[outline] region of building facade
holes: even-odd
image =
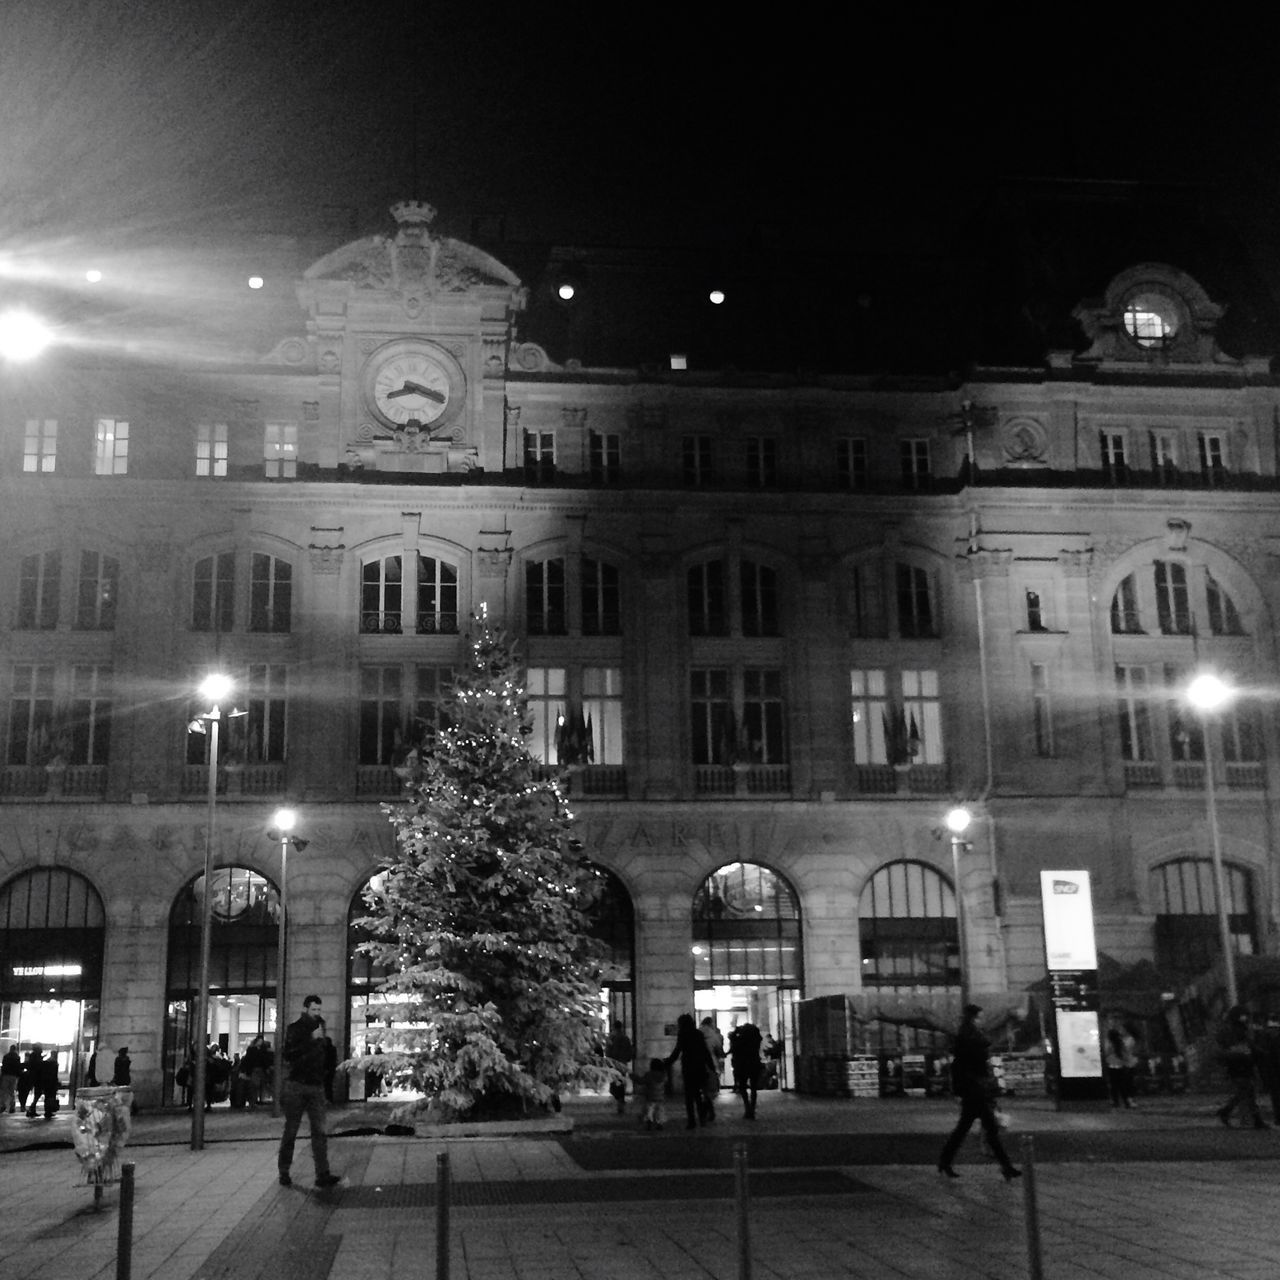
[[[1208,968],[1217,953],[1204,768],[1212,768],[1234,939],[1241,954],[1276,952],[1277,894],[1272,850],[1280,759],[1275,720],[1280,390],[1265,358],[1224,353],[1216,333],[1224,305],[1175,264],[1133,263],[1075,309],[1080,341],[1035,363],[929,376],[700,370],[675,349],[664,364],[632,368],[555,358],[537,337],[530,287],[492,254],[433,231],[430,207],[406,201],[391,231],[334,249],[301,272],[291,315],[269,334],[129,349],[73,342],[3,371],[0,529],[10,550],[0,577],[0,670],[5,758],[0,780],[0,1038],[61,1045],[81,1072],[91,1048],[130,1045],[140,1101],[169,1101],[187,1042],[212,811],[214,1034],[234,1053],[274,1021],[280,855],[271,814],[288,801],[307,845],[288,858],[288,991],[322,993],[340,1050],[377,1043],[376,977],[353,951],[361,892],[389,854],[398,765],[431,724],[480,604],[517,638],[527,669],[532,751],[565,774],[588,856],[610,874],[600,925],[613,950],[606,1009],[630,1022],[643,1057],[666,1045],[679,1012],[749,1017],[790,1043],[796,999],[831,994],[951,1009],[961,985],[1015,1005],[1044,974],[1038,872],[1064,867],[1091,872],[1099,947],[1123,965],[1147,959],[1172,983]],[[237,682],[213,762],[196,685],[215,668]],[[1191,672],[1207,665],[1232,679],[1237,698],[1206,721],[1183,698]],[[959,802],[975,815],[956,862],[942,819]],[[967,922],[960,955],[956,894]]]

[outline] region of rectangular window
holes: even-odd
[[[684,485],[691,487],[705,487],[711,484],[713,479],[712,441],[709,435],[687,435],[682,438],[682,470]]]
[[[1207,484],[1214,485],[1225,482],[1227,474],[1226,448],[1224,435],[1214,432],[1200,432],[1198,436],[1198,446],[1199,460],[1202,478]]]
[[[555,432],[525,431],[524,436],[524,464],[525,482],[532,485],[553,483],[556,475],[555,444]]]
[[[395,555],[365,562],[362,567],[360,628],[362,633],[402,634],[402,557]]]
[[[590,761],[597,764],[614,765],[623,763],[623,720],[622,673],[619,668],[603,667],[587,667],[582,670],[583,712],[590,743]]]
[[[896,567],[896,578],[899,634],[905,638],[929,638],[937,635],[932,599],[931,583],[929,573],[921,567],[900,563]]]
[[[77,592],[76,628],[80,630],[114,630],[118,592],[119,563],[116,558],[91,551],[81,551]]]
[[[1205,749],[1202,719],[1187,705],[1185,695],[1188,673],[1174,664],[1166,664],[1162,670],[1167,703],[1170,752],[1173,760],[1203,762],[1205,758]]]
[[[687,572],[687,596],[690,636],[727,635],[729,630],[726,573],[725,563],[720,559],[697,564]]]
[[[455,566],[433,557],[418,555],[417,634],[457,634],[459,629],[458,610],[458,574]]]
[[[836,463],[837,481],[840,488],[858,492],[865,492],[869,486],[869,463],[867,441],[861,437],[846,437],[836,440]]]
[[[582,634],[587,635],[621,635],[621,624],[620,577],[617,567],[608,563],[584,557],[581,562],[582,586]]]
[[[298,445],[298,428],[296,423],[284,422],[266,422],[264,426],[264,451],[265,475],[269,478],[295,478],[297,473]]]
[[[415,747],[431,741],[439,731],[448,726],[449,719],[445,711],[445,705],[451,693],[453,676],[452,667],[420,664],[415,671],[415,693],[410,738]]]
[[[749,637],[776,636],[781,633],[778,604],[777,575],[772,568],[743,559],[740,565],[740,581],[742,620],[742,634]]]
[[[57,419],[28,419],[25,426],[23,468],[24,472],[39,473],[54,473],[56,464],[57,432]]]
[[[199,560],[195,567],[193,589],[192,629],[196,631],[212,631],[222,633],[231,631],[234,623],[235,552],[225,552]]]
[[[100,417],[95,420],[95,475],[121,475],[127,473],[129,434],[129,422],[114,418]]]
[[[588,437],[589,472],[592,483],[599,484],[617,484],[621,478],[620,451],[620,435],[616,433],[605,433],[590,431]]]
[[[888,633],[885,600],[884,567],[881,561],[874,560],[852,566],[850,571],[848,603],[850,614],[850,629],[853,636],[861,638],[885,638]]]
[[[735,726],[728,671],[724,669],[696,669],[690,672],[691,741],[693,764],[698,765],[727,765],[734,761],[738,746],[738,735]]]
[[[1228,763],[1257,763],[1263,759],[1260,708],[1256,702],[1246,699],[1238,699],[1229,704],[1222,713],[1220,719],[1223,755]]]
[[[1149,710],[1149,683],[1147,670],[1144,666],[1117,665],[1115,669],[1122,757],[1129,762],[1149,761],[1154,759]]]
[[[1179,478],[1179,465],[1178,432],[1166,430],[1156,430],[1151,432],[1152,467],[1158,482],[1164,485],[1175,485]]]
[[[225,477],[227,473],[228,443],[228,429],[226,423],[199,423],[197,427],[196,452],[196,476],[201,477]]]
[[[59,551],[47,551],[23,557],[20,570],[17,627],[21,629],[51,630],[57,628],[59,616],[61,555]]]
[[[1033,734],[1036,754],[1042,757],[1052,757],[1054,753],[1052,706],[1050,694],[1048,666],[1034,662],[1031,666],[1031,679]]]
[[[1159,630],[1165,635],[1191,635],[1192,625],[1186,567],[1183,563],[1156,560],[1154,564],[1154,580]]]
[[[285,757],[287,669],[283,664],[250,664],[247,703],[247,715],[244,721],[245,762],[250,764],[281,763]]]
[[[526,683],[527,706],[532,731],[525,744],[535,759],[545,764],[552,765],[559,763],[556,745],[556,732],[566,707],[566,671],[562,668],[531,668],[527,670]]]
[[[749,488],[774,488],[779,484],[778,440],[774,437],[764,437],[752,436],[745,440],[746,456],[746,481]]]
[[[939,764],[944,761],[941,709],[938,672],[933,670],[904,670],[901,677],[902,681],[903,711],[906,722],[908,755],[913,763]]]
[[[859,765],[889,764],[887,735],[888,721],[887,675],[883,669],[851,670],[851,702],[854,760]]]
[[[14,668],[9,713],[9,731],[6,758],[9,765],[37,765],[47,763],[55,750],[53,712],[54,666],[50,665],[16,664]]]
[[[900,441],[901,480],[905,488],[915,490],[924,490],[930,488],[931,476],[929,443],[926,439],[912,438]]]
[[[776,764],[786,762],[785,709],[782,690],[782,674],[780,670],[747,669],[743,673],[742,743],[745,761],[756,764]]]
[[[264,553],[254,552],[251,559],[250,604],[249,631],[288,633],[291,627],[292,566],[289,561]]]
[[[1101,464],[1104,476],[1113,483],[1125,483],[1128,475],[1128,467],[1126,451],[1126,439],[1123,432],[1103,430],[1099,432]]]
[[[70,746],[69,763],[73,765],[105,765],[108,760],[112,706],[111,695],[111,668],[103,665],[77,665],[72,668],[72,694],[70,706]]]
[[[1049,630],[1047,623],[1044,602],[1045,597],[1041,590],[1028,587],[1025,591],[1026,621],[1027,629],[1032,632],[1043,632]]]
[[[526,565],[526,626],[529,635],[567,635],[565,564],[564,558],[552,558],[544,561],[532,562]]]
[[[363,666],[360,671],[359,764],[364,765],[389,765],[396,762],[403,740],[401,717],[402,674],[399,665]]]

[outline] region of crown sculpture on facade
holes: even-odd
[[[393,204],[389,209],[400,228],[419,227],[425,228],[435,219],[437,211],[432,205],[425,201],[413,200],[405,200]]]

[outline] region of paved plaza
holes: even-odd
[[[361,1132],[387,1120],[385,1113],[335,1110],[331,1149],[344,1183],[329,1193],[312,1191],[309,1147],[299,1142],[292,1189],[276,1185],[275,1149],[280,1123],[264,1111],[210,1116],[204,1152],[191,1152],[186,1115],[140,1116],[127,1154],[136,1168],[131,1280],[385,1280],[437,1276],[437,1179],[445,1153],[451,1178],[449,1248],[450,1280],[740,1280],[733,1147],[745,1141],[750,1160],[749,1274],[757,1280],[1008,1278],[1029,1276],[1026,1190],[1034,1182],[1046,1280],[1236,1277],[1260,1280],[1280,1275],[1280,1229],[1275,1211],[1280,1133],[1222,1129],[1212,1118],[1213,1099],[1156,1100],[1137,1112],[1057,1112],[1045,1101],[1015,1104],[1011,1148],[1021,1157],[1026,1135],[1035,1154],[1033,1179],[1006,1184],[972,1138],[959,1159],[960,1180],[941,1179],[932,1166],[955,1111],[945,1101],[826,1101],[775,1095],[763,1101],[757,1125],[733,1118],[730,1104],[710,1129],[645,1134],[614,1116],[608,1099],[581,1099],[566,1108],[573,1132],[488,1137],[389,1137]],[[97,1212],[69,1146],[32,1147],[70,1141],[70,1116],[50,1122],[0,1117],[5,1214],[0,1215],[0,1275],[31,1280],[115,1278],[119,1189],[109,1187]]]

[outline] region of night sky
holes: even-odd
[[[8,0],[0,49],[0,224],[10,243],[72,231],[107,238],[185,234],[234,219],[282,233],[319,221],[379,228],[389,201],[413,192],[430,199],[461,234],[474,216],[503,215],[511,238],[586,242],[691,243],[741,235],[760,221],[848,234],[919,234],[971,185],[997,175],[1201,179],[1236,187],[1261,210],[1273,203],[1278,158],[1273,43],[1256,21],[1180,29],[1174,9],[1120,13],[1120,7],[1048,6],[808,4],[557,5],[247,0]]]

